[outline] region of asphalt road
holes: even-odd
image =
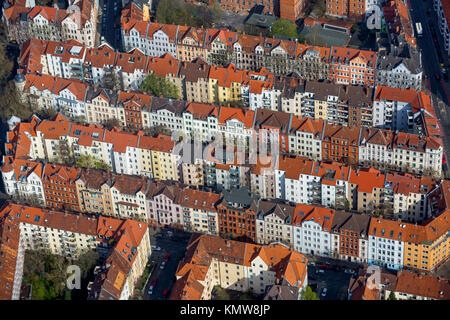
[[[101,26],[101,36],[103,36],[106,42],[111,45],[115,49],[120,49],[121,43],[120,39],[116,36],[119,35],[120,37],[120,19],[121,9],[122,9],[120,0],[99,0],[99,22]],[[116,5],[117,10],[114,10]],[[106,3],[106,7],[104,6]]]
[[[317,271],[320,270],[317,266],[308,265],[308,285],[316,292],[317,296],[320,300],[346,300],[349,282],[352,275],[350,274],[344,273],[344,271],[338,271],[330,269],[325,270],[324,269],[322,273]],[[327,292],[325,296],[321,296],[324,288],[327,288]]]
[[[421,22],[423,30],[423,37],[417,37],[417,43],[422,53],[422,61],[425,76],[424,83],[425,87],[443,101],[440,102],[435,100],[434,106],[444,132],[444,152],[448,158],[450,147],[450,117],[448,104],[450,100],[450,81],[445,81],[442,76],[440,63],[442,63],[446,66],[450,66],[448,56],[444,51],[444,46],[442,37],[439,32],[438,19],[436,13],[433,8],[433,1],[415,0],[408,0],[411,8],[410,12],[414,28],[416,22]],[[439,74],[440,80],[436,79],[436,74]],[[448,170],[446,165],[444,171]]]
[[[161,251],[152,250],[151,263],[156,263],[156,267],[150,276],[144,292],[144,300],[163,300],[168,299],[163,297],[164,290],[169,289],[169,295],[175,281],[175,273],[180,260],[184,257],[186,247],[190,235],[185,233],[182,239],[171,237],[164,231],[157,237],[151,237],[151,244],[160,247]],[[152,279],[157,279],[157,283],[152,295],[147,294]],[[161,263],[168,252],[170,257],[164,269],[160,269]]]

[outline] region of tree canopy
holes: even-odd
[[[301,296],[302,300],[319,300],[316,293],[313,291],[312,290],[310,286],[308,286],[301,292]]]
[[[91,155],[83,155],[78,158],[76,165],[77,167],[90,168],[105,170],[111,170],[111,167],[101,159],[98,159]]]
[[[283,19],[279,19],[272,24],[270,35],[273,36],[278,35],[293,38],[298,38],[298,35],[297,28],[296,24],[288,20]]]
[[[156,21],[160,23],[183,25],[195,27],[212,27],[215,21],[218,21],[222,16],[222,12],[216,0],[209,6],[199,5],[199,6],[179,0],[163,0],[165,1],[160,1],[156,10]]]
[[[168,98],[173,98],[177,99],[181,98],[177,86],[164,78],[158,76],[153,73],[150,73],[143,82],[141,86],[141,90],[146,91],[146,92],[158,97],[161,96]]]

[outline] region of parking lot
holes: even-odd
[[[154,264],[155,268],[150,276],[144,292],[143,300],[163,300],[169,298],[171,290],[175,281],[175,273],[180,260],[184,257],[186,246],[191,234],[176,232],[169,233],[164,230],[154,236],[151,237],[151,245],[161,248],[158,250],[152,249],[152,254],[150,260],[150,264]],[[151,295],[147,293],[153,279],[156,279],[156,284]],[[161,265],[164,260],[165,259],[169,260],[165,264],[164,269],[161,269]],[[164,298],[163,294],[166,289],[168,294]],[[170,258],[165,258],[169,253]]]
[[[337,271],[330,268],[329,266],[328,269],[321,269],[316,265],[308,264],[308,285],[317,293],[317,297],[321,300],[346,300],[349,281],[352,275],[343,271],[345,270]],[[325,296],[321,296],[324,288],[327,288],[327,292]]]

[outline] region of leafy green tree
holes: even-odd
[[[105,170],[111,170],[111,167],[101,159],[96,158],[91,155],[83,155],[78,158],[76,165],[77,167],[90,168]]]
[[[158,97],[161,96],[169,98],[173,98],[177,99],[181,98],[178,90],[177,86],[164,78],[158,76],[153,73],[150,73],[143,82],[140,89]]]
[[[319,300],[316,293],[313,291],[312,290],[310,286],[308,286],[301,292],[301,296],[302,300]]]
[[[270,35],[273,36],[277,35],[284,36],[292,38],[298,38],[298,35],[297,28],[296,24],[288,20],[283,19],[279,19],[272,24]]]
[[[110,130],[114,127],[121,127],[121,121],[116,118],[113,118],[106,120],[103,122],[103,126],[107,129]]]
[[[80,255],[78,259],[73,263],[81,268],[81,276],[83,277],[87,277],[93,270],[99,260],[99,255],[97,251],[93,250],[89,250]]]
[[[162,1],[159,1],[156,11],[156,21],[160,23],[170,24],[185,25],[195,27],[212,27],[214,23],[222,18],[222,11],[217,1],[215,0],[209,6],[201,5],[199,6],[179,0],[166,0]]]
[[[391,291],[388,297],[388,300],[397,300],[397,299],[393,291]]]

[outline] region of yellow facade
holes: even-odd
[[[405,242],[404,255],[404,267],[410,268],[429,271],[433,270],[442,262],[446,260],[449,254],[448,250],[450,241],[447,233],[444,233],[442,236],[431,243],[417,243]]]
[[[178,172],[176,164],[176,160],[174,156],[170,153],[163,152],[152,150],[151,154],[153,155],[151,156],[153,175],[154,179],[159,180],[178,180]]]
[[[315,118],[316,120],[320,119],[327,120],[327,102],[325,101],[314,100],[315,114]]]

